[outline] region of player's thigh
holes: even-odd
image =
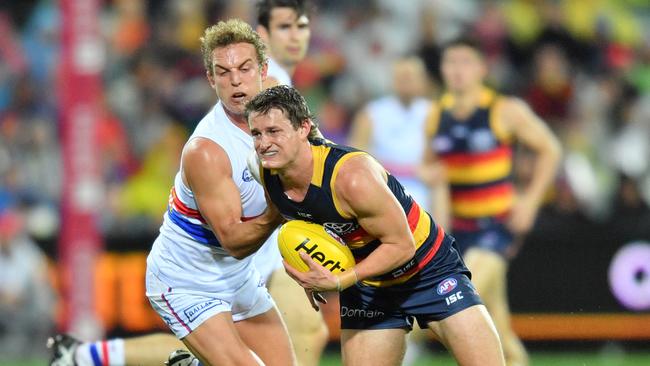
[[[280,317],[278,312],[274,307],[264,313],[236,322],[235,326],[238,332],[245,343],[249,347],[263,360],[266,366],[271,366],[275,365],[280,366],[295,365],[296,363],[292,347],[285,327]]]
[[[312,336],[327,337],[327,330],[321,313],[313,310],[306,296],[304,289],[300,286],[292,279],[288,275],[284,269],[277,269],[272,275],[268,285],[269,291],[276,304],[278,309],[288,328],[290,335],[295,334],[301,337],[308,336]],[[296,340],[293,336],[291,340]]]
[[[502,365],[504,364],[502,349],[497,333],[490,317],[486,309],[483,305],[474,305],[444,319],[440,321],[429,323],[429,327],[443,339],[443,343],[448,347],[460,365],[479,365],[483,366]]]
[[[190,351],[199,358],[204,365],[259,365],[247,346],[239,335],[235,326],[230,312],[223,312],[215,315],[206,320],[183,339],[183,341]]]
[[[406,330],[402,329],[377,329],[369,330],[341,329],[341,343],[343,364],[347,366],[364,366],[368,365],[379,366],[392,366],[401,364],[405,350],[405,344]]]
[[[472,282],[486,304],[490,302],[490,297],[494,294],[495,288],[499,282],[504,280],[507,267],[507,261],[499,254],[493,251],[479,248],[469,248],[464,256],[464,262],[472,274]]]

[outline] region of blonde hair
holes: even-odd
[[[265,51],[266,47],[258,34],[254,31],[250,25],[243,21],[238,19],[232,19],[225,21],[221,21],[215,25],[208,27],[205,31],[203,37],[200,38],[204,65],[209,74],[213,76],[212,59],[212,53],[216,48],[225,47],[232,44],[241,43],[248,43],[254,46],[259,64],[263,65],[267,59]]]

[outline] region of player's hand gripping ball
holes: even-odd
[[[306,272],[310,269],[301,258],[298,252],[302,251],[306,253],[317,263],[329,270],[334,274],[338,274],[354,266],[355,262],[351,251],[338,236],[321,225],[300,220],[291,220],[286,223],[280,228],[278,238],[278,244],[280,252],[285,261],[292,267],[302,272]]]

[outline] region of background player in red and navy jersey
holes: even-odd
[[[494,320],[501,338],[507,363],[511,365],[524,365],[529,362],[525,349],[511,328],[506,286],[508,259],[514,255],[514,239],[529,231],[534,222],[546,189],[553,180],[561,156],[559,143],[544,123],[521,101],[515,98],[501,96],[484,86],[483,81],[486,74],[486,65],[479,46],[470,39],[458,39],[447,44],[443,51],[441,69],[447,91],[437,103],[433,103],[426,125],[426,144],[424,160],[420,177],[434,187],[434,217],[444,224],[448,223],[463,253],[465,262],[474,275],[473,280]],[[520,193],[516,192],[512,178],[513,144],[516,139],[536,154],[533,177]]]
[[[302,252],[302,257],[311,269],[303,274],[286,265],[287,272],[308,291],[340,291],[343,360],[345,365],[400,365],[404,352],[405,335],[416,319],[421,327],[430,328],[462,365],[502,365],[504,361],[499,340],[489,315],[469,280],[469,274],[456,249],[454,241],[381,165],[365,152],[313,138],[312,121],[304,99],[293,87],[277,86],[262,92],[247,104],[246,113],[262,168],[260,176],[270,198],[286,219],[299,218],[323,225],[338,234],[351,249],[358,263],[338,278]]]

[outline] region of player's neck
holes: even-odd
[[[245,132],[245,133],[250,134],[250,128],[246,119],[244,115],[237,114],[230,111],[222,105],[222,107],[226,115],[231,122],[236,126]]]
[[[280,62],[277,58],[273,57],[272,53],[270,53],[269,56],[272,59],[285,71],[286,71],[289,76],[289,77],[293,78],[293,75],[295,71],[297,64],[289,64]]]
[[[478,85],[478,86],[461,91],[456,91],[452,93],[454,99],[453,106],[453,110],[459,113],[470,112],[474,110],[480,103],[481,96],[483,89],[483,85]]]
[[[396,95],[397,99],[403,107],[407,108],[412,104],[415,99],[414,97]]]

